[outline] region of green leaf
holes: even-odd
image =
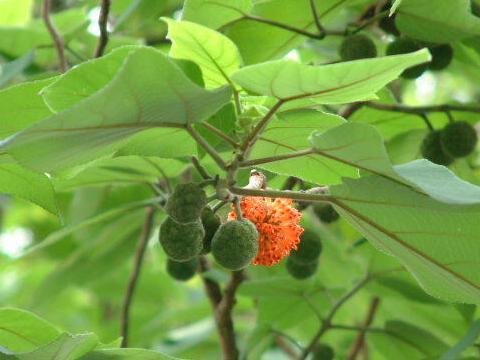
[[[217,1],[205,0],[186,0],[182,12],[182,20],[185,20],[201,24],[210,28],[216,29],[241,17],[243,13],[248,13],[251,9],[253,5],[251,0],[221,0]]]
[[[114,50],[106,55],[99,58],[84,62],[62,75],[58,77],[56,81],[43,89],[40,93],[49,107],[53,112],[60,112],[87,98],[108,84],[114,77],[125,61],[126,57],[139,47],[133,46],[125,46]]]
[[[437,43],[447,43],[460,40],[471,37],[480,35],[480,18],[473,15],[470,9],[470,0],[438,0],[434,2],[423,0],[403,0],[397,12],[396,23],[399,30],[403,35],[411,37],[415,39]]]
[[[168,32],[167,36],[172,42],[169,54],[173,58],[190,60],[198,64],[202,71],[204,80],[207,88],[214,88],[231,83],[230,76],[233,72],[239,69],[241,61],[237,47],[232,41],[222,34],[216,31],[194,23],[186,21],[181,22],[166,18],[162,18],[168,25]]]
[[[80,359],[82,360],[182,360],[178,358],[171,357],[156,351],[143,349],[128,348],[126,349],[106,349],[96,350],[89,353]]]
[[[146,129],[158,127],[179,127],[206,119],[230,100],[231,92],[229,88],[223,88],[213,91],[207,91],[200,88],[189,80],[180,69],[159,52],[150,48],[141,48],[129,55],[124,65],[115,78],[105,87],[90,97],[70,109],[59,113],[19,133],[3,146],[8,152],[25,165],[43,171],[53,171],[76,165],[112,151],[118,145],[118,141]]]
[[[426,356],[434,356],[439,354],[449,347],[446,344],[435,336],[430,331],[420,328],[415,325],[401,321],[394,320],[386,321],[385,329],[388,333],[403,341],[416,349]]]
[[[31,352],[15,354],[15,359],[22,360],[48,360],[52,359],[59,360],[73,360],[78,359],[89,352],[94,349],[99,342],[97,336],[91,333],[86,334],[72,335],[67,333],[63,333],[50,343],[38,348]]]
[[[300,99],[309,97],[322,104],[348,103],[372,98],[377,91],[396,78],[407,68],[431,60],[428,51],[424,49],[410,54],[391,56],[320,66],[310,66],[287,60],[281,60],[248,66],[239,70],[232,75],[233,80],[247,90],[257,94],[272,96],[284,101]]]
[[[31,65],[34,55],[34,51],[32,50],[15,60],[5,64],[3,67],[0,67],[0,87],[2,87],[10,82],[16,76],[22,73],[27,67]]]
[[[20,26],[26,24],[31,18],[32,14],[33,0],[2,0],[0,3],[0,26]]]
[[[480,232],[480,224],[477,220],[480,215],[480,204],[470,205],[452,205],[439,202],[409,187],[380,176],[373,175],[355,180],[345,179],[344,185],[331,188],[331,192],[335,199],[334,204],[337,210],[378,249],[397,258],[414,276],[428,294],[447,301],[480,304],[480,271],[479,273],[480,244],[477,240]]]
[[[0,107],[2,110],[2,120],[0,124],[0,140],[27,127],[35,122],[43,119],[52,113],[45,103],[43,99],[39,94],[42,89],[55,81],[55,78],[48,79],[24,83],[14,86],[8,88],[0,91]]]
[[[308,137],[315,131],[326,131],[344,123],[344,119],[338,116],[313,110],[294,110],[283,113],[271,122],[253,148],[251,156],[252,159],[288,154],[310,148]],[[333,160],[313,154],[311,155],[258,165],[258,167],[283,175],[295,176],[310,182],[321,184],[332,184],[339,183],[342,176],[357,177],[357,170]]]
[[[53,325],[34,314],[20,309],[12,308],[0,308],[0,342],[1,346],[15,352],[21,352],[30,351],[55,339],[60,333]]]
[[[450,349],[443,354],[438,360],[454,360],[459,358],[465,349],[473,345],[479,336],[480,334],[480,320],[476,320],[471,326],[467,334],[456,344]]]
[[[53,214],[57,215],[58,211],[54,189],[49,178],[44,174],[39,174],[14,163],[6,163],[0,165],[0,193],[10,194],[32,202],[42,207]]]

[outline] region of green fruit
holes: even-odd
[[[205,207],[202,214],[201,218],[203,226],[205,230],[205,235],[203,239],[203,248],[202,253],[205,254],[211,252],[211,242],[214,235],[221,224],[220,217],[212,211],[211,207]]]
[[[386,55],[396,55],[409,53],[414,52],[420,49],[420,46],[414,41],[410,39],[404,38],[398,38],[388,45],[386,51]],[[422,64],[410,68],[405,70],[400,76],[407,79],[413,79],[418,77],[422,75],[428,68],[428,64]]]
[[[199,255],[203,248],[203,239],[205,232],[200,220],[189,223],[179,223],[170,217],[167,217],[161,225],[159,239],[161,245],[168,257],[176,261],[183,262],[188,261]]]
[[[318,261],[313,262],[304,264],[305,263],[299,263],[295,261],[292,257],[288,257],[286,263],[286,268],[289,274],[293,277],[300,280],[308,278],[314,275],[318,267]]]
[[[377,56],[377,52],[376,47],[374,43],[368,36],[360,34],[355,34],[357,35],[352,35],[345,38],[342,43],[339,50],[340,56],[343,61],[347,61],[360,59],[367,58],[372,58]]]
[[[195,183],[178,184],[173,193],[169,198],[166,205],[166,213],[178,222],[185,223],[193,222],[200,218],[203,209],[207,203],[207,198],[203,189]]]
[[[477,144],[478,138],[476,131],[470,124],[464,121],[457,121],[447,125],[442,131],[440,136],[441,142],[446,153],[456,158],[466,156],[473,152]]]
[[[421,146],[421,152],[423,157],[429,160],[434,163],[441,165],[447,166],[451,164],[454,160],[450,155],[446,153],[442,144],[441,137],[441,131],[437,130],[435,131],[431,131],[424,139]]]
[[[166,269],[169,275],[174,279],[182,281],[186,281],[190,279],[195,275],[198,265],[198,258],[197,257],[185,262],[178,262],[168,258],[166,265]]]
[[[432,56],[432,59],[429,65],[429,69],[433,71],[439,71],[445,69],[451,62],[453,58],[453,48],[448,44],[444,44],[429,48]]]
[[[258,250],[258,233],[254,224],[247,220],[234,220],[221,225],[213,237],[211,245],[211,250],[214,257],[217,262],[224,267],[231,270],[239,270],[245,267],[256,257]]]
[[[332,206],[328,204],[318,204],[314,206],[314,211],[317,216],[322,222],[326,223],[330,223],[334,222],[339,219],[340,216]]]
[[[333,360],[335,355],[334,350],[331,346],[324,344],[320,344],[318,345],[317,345],[313,352],[313,360]]]
[[[320,239],[316,233],[312,230],[306,229],[302,235],[301,234],[300,242],[297,250],[292,250],[289,257],[291,260],[299,264],[309,264],[317,261],[322,251],[322,244]]]

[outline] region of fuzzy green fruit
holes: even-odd
[[[192,278],[195,274],[197,270],[198,264],[198,259],[197,257],[185,262],[178,262],[168,258],[166,265],[166,269],[169,275],[173,278],[180,281],[186,281]]]
[[[221,225],[213,237],[211,245],[211,250],[214,257],[217,262],[224,267],[231,270],[239,270],[246,267],[256,257],[258,250],[258,233],[254,224],[247,220],[234,220]]]
[[[322,222],[326,223],[330,223],[334,222],[339,219],[340,216],[332,206],[328,204],[318,204],[314,206],[314,211],[317,216]]]
[[[314,350],[313,353],[313,360],[333,360],[335,355],[334,349],[330,346],[325,344],[318,344]]]
[[[159,239],[161,245],[168,257],[175,261],[182,262],[188,261],[194,258],[200,254],[203,248],[203,239],[205,232],[200,220],[189,223],[179,223],[170,217],[167,217],[161,225]]]
[[[357,35],[352,35],[345,38],[342,43],[339,50],[340,56],[343,61],[347,61],[368,58],[372,58],[377,56],[377,52],[376,47],[374,43],[368,36],[361,34],[355,34]]]
[[[404,38],[398,38],[388,45],[386,51],[386,55],[396,55],[409,53],[417,51],[421,48],[416,42],[410,39]],[[418,77],[422,75],[428,68],[428,64],[422,64],[410,68],[405,70],[400,76],[407,79],[413,79]]]
[[[180,184],[176,186],[173,193],[168,200],[165,208],[168,215],[178,222],[187,223],[195,221],[199,219],[202,211],[207,203],[207,198],[203,189],[195,183],[188,183],[184,184]]]
[[[293,277],[300,280],[308,278],[314,275],[318,267],[318,261],[311,262],[306,264],[296,262],[291,256],[287,258],[286,264],[286,268],[289,274]]]
[[[457,121],[447,125],[442,131],[440,136],[441,142],[446,153],[447,153],[453,157],[457,158],[466,156],[473,152],[477,144],[478,138],[476,131],[469,123],[462,121]]]
[[[221,221],[219,216],[213,212],[213,210],[209,207],[205,207],[202,214],[201,218],[203,226],[205,230],[205,235],[203,239],[203,248],[202,253],[205,254],[211,252],[211,245],[212,239],[221,224]]]
[[[301,234],[300,242],[297,250],[292,250],[289,257],[291,260],[299,264],[309,264],[317,261],[322,251],[322,244],[320,239],[318,235],[312,230],[306,229],[302,235]]]
[[[427,159],[434,163],[441,165],[447,166],[451,164],[454,160],[450,155],[446,153],[442,144],[441,137],[441,131],[437,130],[429,132],[422,142],[421,149],[422,156]]]
[[[431,71],[439,71],[445,69],[451,62],[453,58],[453,47],[448,44],[444,44],[428,48],[432,55],[432,59],[428,67]]]

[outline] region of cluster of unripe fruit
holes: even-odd
[[[196,183],[178,184],[168,200],[165,209],[168,215],[161,225],[159,239],[162,247],[168,257],[167,266],[168,273],[176,279],[185,281],[194,276],[198,266],[198,257],[211,251],[212,255],[219,264],[230,270],[239,270],[247,266],[257,254],[258,248],[258,233],[254,224],[247,220],[235,220],[222,224],[220,219],[207,204],[207,197],[204,190]]]
[[[378,22],[379,27],[387,33],[395,37],[394,41],[390,42],[387,46],[386,51],[386,55],[396,55],[414,52],[427,46],[432,56],[431,62],[415,66],[405,70],[401,75],[402,78],[409,79],[414,79],[422,75],[426,70],[435,71],[439,71],[445,69],[451,62],[453,58],[453,48],[448,44],[430,44],[424,43],[402,36],[396,27],[394,17],[384,17]],[[344,38],[340,46],[339,51],[340,56],[343,61],[348,61],[369,58],[377,57],[377,49],[373,40],[368,36],[364,34],[354,34]],[[390,5],[388,3],[381,11],[387,11]]]
[[[455,121],[450,123],[441,130],[431,130],[422,142],[421,151],[423,157],[437,164],[447,166],[451,164],[455,159],[465,157],[472,153],[475,149],[478,141],[478,136],[476,131],[472,125],[464,121]]]

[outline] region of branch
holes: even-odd
[[[201,165],[197,157],[196,156],[192,156],[191,159],[192,163],[203,179],[208,180],[213,178],[208,174],[208,173],[206,169]]]
[[[315,348],[319,340],[323,335],[326,332],[330,329],[332,325],[331,322],[334,317],[340,308],[352,297],[369,282],[373,278],[368,274],[360,281],[349,291],[345,294],[333,305],[325,319],[324,319],[320,328],[311,341],[308,346],[303,352],[299,360],[305,360],[308,356]]]
[[[426,106],[420,106],[412,107],[400,104],[385,104],[373,102],[364,102],[363,105],[380,110],[397,112],[415,114],[421,114],[429,112],[437,112],[460,111],[478,113],[480,113],[480,106],[451,105],[449,104],[436,105]]]
[[[287,154],[274,156],[263,158],[248,160],[240,162],[240,167],[247,167],[271,162],[284,160],[308,155],[316,153],[314,149],[309,148],[309,149],[302,150],[300,151]]]
[[[98,23],[100,31],[100,37],[95,51],[94,58],[98,58],[102,56],[109,40],[108,35],[108,18],[111,4],[111,0],[102,0],[101,5],[100,13]]]
[[[366,332],[366,328],[368,328],[372,322],[375,316],[380,300],[377,296],[371,302],[369,308],[366,318],[361,331],[359,332],[355,341],[347,358],[347,360],[355,360],[357,356],[360,352],[363,347],[365,342]]]
[[[353,103],[346,106],[340,111],[339,111],[338,115],[343,117],[343,118],[347,119],[350,117],[364,105],[364,103],[358,102],[357,103]]]
[[[279,348],[283,350],[283,351],[289,358],[294,360],[297,358],[297,354],[295,350],[286,342],[284,338],[279,335],[275,335],[274,337],[274,341]]]
[[[235,148],[239,146],[239,145],[236,141],[226,134],[219,129],[210,124],[206,122],[202,122],[201,125],[219,137],[226,141],[230,144]]]
[[[299,201],[331,202],[335,202],[335,197],[330,195],[326,194],[326,189],[321,187],[311,189],[308,191],[303,192],[297,191],[284,191],[265,189],[267,190],[260,190],[243,188],[241,187],[231,186],[230,189],[231,192],[237,195],[248,196],[267,197],[274,198],[287,198]]]
[[[319,35],[322,34],[324,37],[325,35],[325,30],[320,21],[320,19],[315,2],[315,0],[310,0],[310,6],[311,10]]]
[[[218,153],[200,134],[189,124],[185,127],[186,130],[199,145],[208,153],[221,169],[226,169],[226,164],[225,162]]]
[[[51,36],[54,43],[55,49],[56,49],[60,72],[65,73],[68,69],[68,65],[65,56],[64,47],[64,43],[63,39],[55,27],[50,17],[50,0],[44,0],[43,4],[42,13],[42,17],[46,27]]]
[[[224,360],[237,360],[239,356],[239,352],[236,343],[235,335],[232,316],[232,311],[236,301],[235,295],[238,288],[245,278],[244,271],[233,271],[229,283],[225,286],[224,295],[217,307],[215,315],[218,330],[220,337]]]
[[[135,256],[133,269],[130,275],[122,306],[120,323],[121,321],[121,327],[120,334],[122,338],[121,347],[128,347],[129,314],[131,305],[136,286],[140,273],[144,257],[147,244],[152,230],[155,211],[153,207],[147,208],[143,230],[138,242]]]

